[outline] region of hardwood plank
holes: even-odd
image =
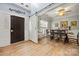
[[[74,55],[79,56],[79,45],[78,47],[75,43],[63,44],[63,42],[57,42],[54,40],[51,41],[49,38],[42,38],[44,39],[40,39],[39,43],[37,44],[31,41],[22,41],[8,46],[0,48],[0,55],[3,56],[59,56],[64,55],[67,56],[65,55],[71,56],[69,55],[74,56],[76,56]]]

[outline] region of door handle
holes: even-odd
[[[13,32],[12,28],[11,31],[12,32]]]

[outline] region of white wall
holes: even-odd
[[[1,11],[0,14],[0,47],[6,46],[12,44],[10,43],[11,39],[10,36],[11,38],[10,30],[11,24],[10,26],[11,22],[10,24],[11,21],[10,16],[11,15],[13,14],[9,14]],[[29,17],[27,16],[20,16],[16,14],[13,15],[25,18],[25,39],[23,40],[27,41],[29,38]]]
[[[10,45],[10,15],[5,13],[0,13],[0,47],[1,47],[5,46]]]
[[[75,36],[75,40],[77,38],[77,34],[79,31],[79,16],[78,18],[79,15],[74,15],[73,13],[73,16],[60,17],[54,17],[52,20],[52,27],[50,28],[55,29],[56,29],[55,24],[56,23],[58,23],[59,24],[58,27],[60,27],[60,23],[62,21],[68,21],[68,26],[71,26],[71,23],[70,25],[71,21],[75,20],[73,21],[77,21],[77,27],[76,28],[72,28],[71,30],[74,34]]]
[[[38,32],[39,38],[41,38],[46,36],[46,29],[50,29],[51,27],[51,22],[52,18],[47,16],[48,15],[41,15],[43,16],[39,16],[39,21],[38,19],[39,24],[38,22],[39,26],[38,26],[39,30],[38,28],[39,34]],[[41,21],[49,23],[47,25],[47,27],[43,26],[40,26],[41,25],[40,22]],[[43,24],[44,24],[44,23],[43,22]]]
[[[26,41],[29,40],[29,36],[30,38],[29,33],[29,17],[25,17],[25,39]]]
[[[36,43],[38,43],[38,16],[34,15],[30,17],[30,25],[29,23],[30,27],[30,40],[31,40]]]
[[[27,17],[31,14],[29,12],[23,9],[18,6],[11,3],[0,3],[0,47],[1,47],[5,46],[10,45],[10,39],[11,41],[10,36],[11,38],[10,32],[10,28],[11,24],[10,26],[11,22],[10,24],[11,19],[10,21],[10,15],[15,15],[16,16],[25,18],[25,40],[26,42],[29,38],[29,17]],[[10,8],[22,11],[23,12],[25,12],[25,14],[23,14],[15,12],[9,10],[9,8]]]

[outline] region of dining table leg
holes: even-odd
[[[69,39],[67,34],[65,34],[66,38],[65,36],[64,43],[69,43]]]

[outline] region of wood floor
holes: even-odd
[[[79,56],[79,46],[77,46],[77,45],[72,43],[66,44],[65,44],[62,42],[56,42],[55,40],[51,40],[47,38],[44,38],[40,40],[38,44],[35,43],[31,41],[24,41],[13,44],[12,45],[0,48],[0,56],[65,56],[63,55],[68,56]]]

